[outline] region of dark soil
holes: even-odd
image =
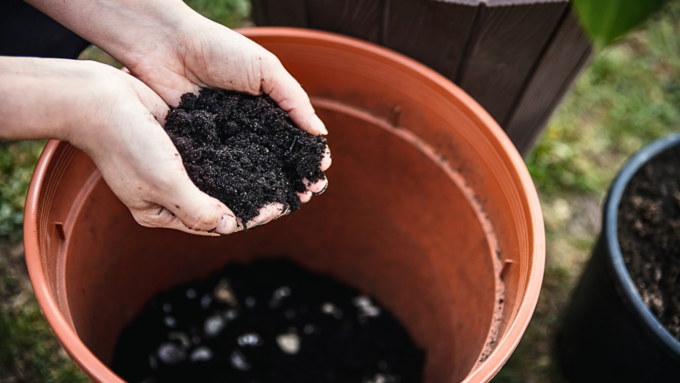
[[[631,180],[623,195],[618,214],[618,237],[625,264],[644,301],[675,338],[680,339],[680,154],[680,148],[674,148],[659,155],[639,170]]]
[[[406,331],[390,313],[378,306],[374,300],[330,278],[309,272],[287,261],[270,259],[248,264],[233,264],[208,280],[184,285],[158,295],[122,334],[114,355],[113,370],[129,383],[201,382],[268,383],[416,383],[421,381],[424,353],[414,345]]]
[[[271,202],[279,202],[288,206],[291,212],[300,208],[300,201],[295,192],[306,191],[302,178],[312,182],[325,178],[324,173],[319,169],[327,141],[320,136],[312,136],[296,127],[282,109],[266,95],[256,97],[232,92],[206,89],[201,91],[199,97],[189,92],[183,95],[179,106],[168,113],[165,128],[181,156],[189,176],[199,189],[225,203],[245,223],[258,215],[258,209]]]

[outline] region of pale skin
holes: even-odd
[[[30,0],[29,3],[104,50],[123,64],[127,70],[121,71],[99,63],[73,60],[0,57],[0,139],[8,140],[53,138],[68,141],[86,152],[94,161],[114,193],[130,210],[136,221],[144,226],[171,228],[202,235],[230,234],[243,228],[242,222],[221,202],[201,192],[189,179],[176,149],[162,128],[169,105],[177,107],[181,95],[208,87],[233,90],[256,95],[265,93],[278,103],[301,129],[311,134],[327,134],[326,128],[316,115],[307,95],[274,55],[250,40],[197,14],[180,0],[72,0],[66,1]],[[288,213],[279,203],[262,207],[260,215],[247,224],[248,228],[266,223]],[[329,184],[326,179],[307,186],[307,192],[299,194],[302,202],[324,191]],[[332,162],[328,150],[322,160],[321,169],[326,170]]]

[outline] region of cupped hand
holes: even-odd
[[[267,223],[289,213],[281,203],[273,203],[262,208],[260,214],[245,224],[221,202],[200,191],[188,177],[180,156],[159,122],[164,121],[169,108],[157,94],[139,80],[128,74],[100,64],[90,63],[94,70],[101,73],[98,77],[102,83],[99,87],[106,90],[95,110],[103,110],[114,107],[103,114],[106,119],[100,120],[101,127],[93,132],[90,127],[84,136],[74,137],[72,142],[77,143],[82,140],[86,140],[82,145],[97,165],[110,188],[130,210],[136,221],[144,226],[171,228],[191,233],[207,235],[228,234]],[[308,191],[299,194],[302,201],[307,202],[313,193],[318,194],[324,192],[326,181],[308,185]],[[321,169],[326,170],[330,165],[330,153],[327,149],[322,160]]]
[[[86,151],[96,164],[106,182],[119,199],[129,208],[135,220],[143,226],[171,228],[197,234],[212,235],[232,233],[237,230],[237,220],[233,213],[220,201],[200,191],[188,177],[180,156],[159,122],[164,120],[169,108],[160,97],[140,81],[127,74],[104,65],[91,62],[77,62],[81,73],[88,78],[93,92],[89,108],[73,118],[89,121],[80,128],[70,130],[67,140]]]
[[[254,95],[267,94],[285,110],[293,121],[303,130],[313,135],[327,134],[324,124],[315,113],[308,96],[297,81],[288,73],[276,56],[257,44],[238,33],[202,17],[186,16],[193,21],[184,23],[174,37],[176,41],[172,44],[162,43],[140,46],[140,50],[125,56],[126,69],[160,95],[169,105],[177,106],[183,94],[189,92],[197,93],[201,88],[210,87],[242,92]],[[246,226],[250,227],[260,225],[279,217],[284,208],[282,204],[277,203],[260,209],[260,215]],[[326,190],[329,181],[325,179],[312,183],[304,180],[308,191],[299,194],[302,202],[308,202],[314,194],[319,194]],[[328,150],[322,159],[321,170],[325,171],[331,164],[330,152]]]

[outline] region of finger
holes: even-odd
[[[321,165],[320,167],[321,171],[325,171],[331,166],[332,160],[332,156],[328,147],[327,145],[325,151],[322,157]]]
[[[313,183],[309,181],[305,178],[302,179],[304,180],[302,180],[308,191],[312,192],[313,194],[318,195],[322,194],[327,189],[328,185],[328,178],[322,179],[324,180],[319,180]]]
[[[127,74],[131,74],[130,70],[126,67],[124,65],[120,70],[125,73]]]
[[[310,101],[309,97],[300,85],[285,69],[278,59],[271,59],[267,61],[271,68],[264,71],[265,75],[262,78],[262,91],[270,96],[282,109],[286,111],[295,124],[303,130],[313,135],[328,134],[324,124],[315,113]]]
[[[148,227],[173,229],[193,234],[207,236],[217,236],[221,235],[215,232],[199,231],[193,230],[189,228],[176,216],[167,209],[160,206],[154,209],[142,212],[133,213],[133,215],[137,221],[144,226]]]
[[[307,190],[303,193],[296,192],[296,193],[299,197],[302,204],[306,203],[310,201],[313,195],[311,191]]]
[[[240,217],[239,220],[239,227],[235,230],[238,231],[254,228],[255,227],[260,226],[277,219],[282,216],[288,214],[290,210],[288,206],[278,202],[274,202],[266,205],[259,209],[259,215],[255,217],[246,223],[245,228]]]
[[[195,231],[200,231],[209,232],[213,231],[219,234],[230,234],[236,231],[237,225],[237,221],[235,215],[222,203],[216,199],[200,191],[191,181],[187,176],[177,183],[163,204],[169,210],[188,228]]]

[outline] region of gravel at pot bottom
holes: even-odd
[[[137,318],[123,331],[114,354],[113,370],[129,383],[199,382],[298,383],[302,382],[319,383],[420,383],[425,353],[414,345],[407,332],[391,313],[380,307],[375,300],[328,277],[310,272],[286,260],[266,259],[247,264],[232,264],[209,279],[179,286],[154,297]]]
[[[618,214],[618,238],[625,263],[632,278],[644,301],[675,338],[680,340],[680,149],[676,147],[661,154],[639,169],[626,188],[621,201]]]
[[[288,206],[291,212],[297,210],[301,204],[296,192],[305,192],[304,178],[313,183],[326,177],[319,168],[326,146],[326,140],[320,136],[312,136],[296,127],[285,112],[267,95],[253,96],[232,92],[203,89],[198,97],[190,92],[183,95],[179,106],[167,114],[165,129],[178,150],[190,178],[200,190],[221,201],[245,222],[257,216],[259,209],[268,203],[279,202]]]

